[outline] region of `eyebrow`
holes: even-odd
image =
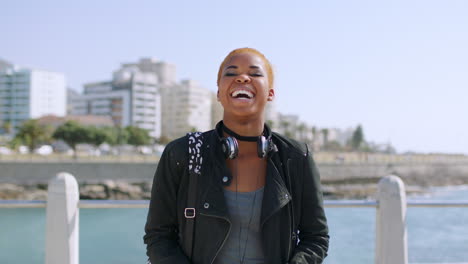
[[[229,65],[231,66],[226,67],[226,71],[228,69],[232,69],[230,68],[234,69],[238,69],[238,67],[234,65]],[[248,68],[254,69],[258,69],[261,67],[253,65]]]

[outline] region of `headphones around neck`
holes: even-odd
[[[226,159],[235,159],[238,155],[239,151],[239,147],[238,140],[245,141],[253,142],[257,142],[257,154],[259,158],[264,158],[268,156],[271,152],[276,152],[277,150],[276,145],[272,141],[272,136],[271,129],[265,124],[263,132],[261,136],[255,137],[251,137],[243,136],[239,135],[225,126],[222,120],[216,126],[216,131],[220,140],[223,154]],[[223,131],[231,136],[223,137]]]

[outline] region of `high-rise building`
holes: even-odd
[[[142,72],[137,66],[126,64],[121,68],[114,72],[112,81],[99,82],[86,84],[84,87],[84,93],[72,102],[73,106],[72,115],[106,115],[111,117],[115,125],[123,127],[131,125],[145,129],[149,131],[150,136],[158,139],[161,135],[161,95],[160,95],[158,78],[156,74],[148,72]]]
[[[64,74],[60,73],[42,70],[24,68],[20,68],[16,66],[11,66],[0,70],[0,118],[3,123],[9,122],[14,132],[21,123],[29,119],[36,118],[50,114],[63,117],[66,113],[66,82]]]
[[[126,63],[121,66],[125,68],[132,67],[136,67],[142,72],[148,73],[152,73],[156,74],[158,78],[159,84],[164,85],[171,85],[177,83],[176,76],[176,65],[172,64],[166,62],[160,61],[154,58],[142,58],[139,62],[135,63]]]
[[[163,127],[162,132],[163,136],[169,139],[173,139],[182,136],[191,131],[206,131],[212,129],[211,116],[212,96],[210,91],[202,87],[196,82],[192,80],[184,80],[178,84],[168,85],[162,86],[163,122]]]
[[[217,98],[217,93],[215,92],[211,92],[212,101],[211,112],[211,127],[214,128],[217,123],[221,120],[223,119],[224,110],[223,107]]]
[[[276,131],[280,126],[279,121],[280,123],[279,113],[276,109],[276,105],[275,101],[271,101],[267,102],[265,110],[265,122],[270,125],[272,130]]]
[[[135,63],[124,63],[119,70],[115,71],[111,81],[86,84],[84,88],[84,94],[78,98],[69,101],[73,106],[72,115],[110,115],[116,124],[122,126],[133,125],[150,130],[150,135],[156,138],[174,139],[194,130],[199,131],[205,131],[212,128],[212,115],[211,102],[212,96],[209,90],[202,87],[192,80],[185,80],[177,83],[175,65],[157,60],[153,58],[144,58]]]
[[[10,62],[0,59],[0,71],[5,70],[5,69],[13,67],[13,66]]]

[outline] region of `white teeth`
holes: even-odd
[[[232,97],[236,97],[241,94],[245,95],[249,98],[253,98],[253,93],[249,91],[245,90],[238,90],[234,91],[231,95]]]

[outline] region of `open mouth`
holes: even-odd
[[[238,99],[252,99],[254,96],[255,95],[251,92],[247,90],[237,90],[231,93],[231,97]]]

